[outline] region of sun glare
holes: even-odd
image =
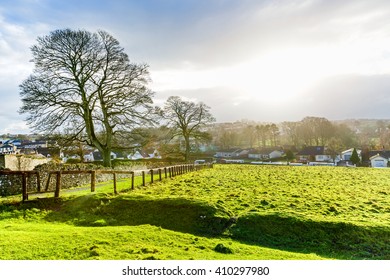
[[[314,56],[314,53],[307,50],[286,50],[268,54],[241,65],[232,71],[238,74],[233,86],[245,94],[251,95],[255,99],[266,101],[274,103],[279,102],[287,102],[293,99],[316,83],[320,79],[330,74],[330,63],[326,57]]]

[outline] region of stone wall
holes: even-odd
[[[36,166],[44,164],[49,162],[51,160],[41,155],[17,155],[11,154],[9,155],[0,155],[0,167],[14,171],[28,171],[33,170]]]

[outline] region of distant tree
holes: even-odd
[[[335,129],[333,125],[330,121],[325,118],[317,117],[305,117],[300,123],[300,136],[305,144],[309,146],[315,145],[317,146],[322,145],[326,145],[329,139],[333,137],[335,133]]]
[[[281,124],[283,134],[285,134],[287,138],[286,142],[291,145],[293,145],[297,147],[299,144],[299,122],[288,122],[286,121]]]
[[[233,131],[228,131],[224,129],[220,129],[216,137],[215,141],[217,146],[222,149],[229,149],[235,147],[237,147],[239,143],[239,134]]]
[[[35,67],[33,74],[20,85],[22,102],[20,113],[28,114],[27,122],[36,132],[45,132],[49,134],[68,132],[67,136],[72,139],[76,139],[97,149],[102,153],[104,166],[111,166],[111,152],[113,148],[113,139],[121,137],[128,138],[130,131],[136,127],[142,126],[152,121],[152,93],[147,87],[149,79],[148,65],[130,63],[128,56],[115,38],[106,32],[100,31],[96,33],[81,30],[75,31],[67,29],[51,32],[49,36],[38,37],[37,44],[31,47]]]
[[[269,131],[271,139],[271,142],[273,146],[275,146],[277,145],[279,141],[278,141],[280,133],[278,126],[276,124],[272,123],[269,127]]]
[[[258,140],[258,146],[260,146],[260,142],[262,147],[268,146],[267,145],[267,140],[271,138],[270,136],[271,126],[272,125],[267,124],[265,125],[261,124],[263,125],[257,125],[255,129],[256,129],[256,132]]]
[[[183,100],[177,96],[172,96],[167,99],[163,110],[162,115],[167,122],[172,132],[172,138],[178,136],[184,138],[184,157],[187,162],[189,159],[191,148],[191,138],[196,139],[200,139],[206,136],[202,128],[216,120],[209,111],[210,108],[202,102],[198,103]]]
[[[335,162],[338,155],[339,155],[343,148],[340,138],[332,137],[328,142],[327,148],[327,152],[331,157],[333,161],[334,162]]]
[[[255,127],[251,125],[246,125],[243,131],[243,135],[245,138],[246,147],[253,148],[254,145],[256,141],[256,129]]]
[[[295,158],[294,154],[291,150],[287,150],[286,153],[286,159],[289,161],[293,160]]]
[[[360,164],[360,159],[358,155],[357,151],[354,147],[350,160],[352,163],[357,165]]]

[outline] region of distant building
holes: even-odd
[[[17,152],[17,147],[15,145],[11,144],[3,144],[1,145],[0,146],[0,155],[12,154],[16,154]]]
[[[299,152],[297,154],[297,160],[300,162],[313,162],[311,161],[318,162],[328,162],[332,161],[332,157],[327,152],[325,147],[323,146],[309,146],[304,148]]]
[[[371,157],[370,156],[371,167],[379,168],[383,168],[388,166],[389,159],[382,156],[378,154]]]
[[[262,149],[255,149],[250,151],[248,155],[248,158],[253,159],[267,160],[271,159],[280,158],[283,156],[284,156],[284,151],[280,148],[264,148]]]
[[[347,150],[346,150],[342,152],[340,156],[341,160],[345,161],[349,161],[352,155],[354,148],[352,148]],[[361,160],[362,160],[361,153],[362,151],[360,149],[356,149],[358,155],[360,159]]]

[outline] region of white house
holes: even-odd
[[[146,153],[146,152],[139,150],[135,151],[134,153],[127,156],[128,159],[133,160],[144,159],[148,159],[150,158],[149,154]]]
[[[378,154],[371,157],[370,158],[371,163],[371,167],[387,167],[388,165],[389,160],[386,158],[381,156],[381,155]]]
[[[332,161],[332,157],[327,152],[325,147],[323,146],[309,146],[304,148],[304,149],[297,153],[297,160],[301,162],[309,162],[313,161],[318,162],[330,162]]]
[[[236,154],[237,149],[226,149],[228,150],[217,151],[215,155],[214,156],[214,157],[221,158],[228,158],[235,157],[237,153]]]
[[[265,149],[257,150],[251,150],[248,155],[248,158],[253,159],[271,159],[283,157],[284,153],[282,150],[274,148],[263,148]]]
[[[352,155],[354,149],[352,148],[347,150],[346,150],[342,152],[341,153],[341,160],[349,161]],[[360,159],[361,161],[362,159],[361,155],[361,151],[360,149],[356,149],[358,155]]]
[[[0,154],[16,154],[17,150],[17,147],[15,145],[11,144],[3,144],[5,145],[0,145]]]
[[[131,160],[146,159],[153,159],[151,158],[161,159],[161,155],[159,153],[156,149],[150,149],[146,150],[137,150],[132,154],[130,154],[126,157]]]

